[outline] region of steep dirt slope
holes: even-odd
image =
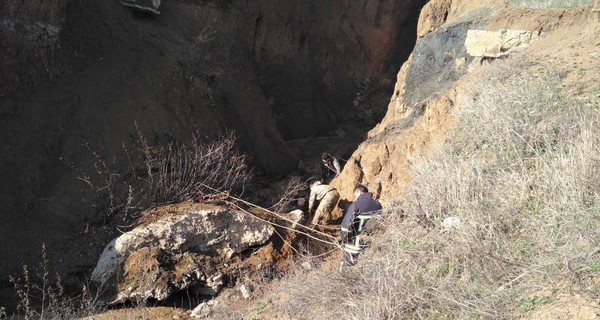
[[[535,10],[510,8],[492,1],[486,2],[433,0],[425,7],[421,16],[418,33],[420,40],[409,60],[398,73],[396,85],[385,117],[377,127],[370,131],[366,140],[351,157],[341,176],[335,183],[343,191],[344,197],[350,198],[351,189],[357,181],[369,185],[386,205],[403,200],[405,188],[411,179],[411,163],[416,159],[427,157],[428,153],[450,135],[455,125],[453,111],[461,106],[468,96],[466,92],[477,80],[477,73],[469,73],[468,65],[474,61],[464,52],[464,42],[466,30],[473,28],[496,30],[503,28],[520,28],[540,31],[542,36],[523,53],[536,61],[564,70],[566,78],[581,84],[577,90],[588,91],[597,89],[599,69],[598,56],[600,49],[598,38],[600,27],[596,16],[590,13],[590,8],[572,9]],[[569,318],[592,315],[597,309],[593,301],[576,301],[576,306],[564,312],[560,310],[566,303],[562,299],[546,312],[535,313],[532,317],[545,318]],[[234,305],[226,305],[232,315],[253,313],[252,305],[258,306],[266,302],[260,297]],[[257,316],[267,317],[269,311],[259,310]],[[235,295],[229,302],[239,297]],[[573,299],[566,297],[567,303]],[[593,306],[581,308],[585,304]]]
[[[414,43],[417,14],[425,1],[305,1],[301,2],[243,1],[164,1],[159,16],[136,14],[116,1],[56,0],[28,2],[10,0],[0,3],[0,39],[8,45],[0,47],[0,136],[3,141],[0,162],[0,201],[2,205],[0,237],[4,244],[0,253],[0,290],[2,297],[14,295],[5,275],[18,273],[22,264],[36,264],[41,244],[45,242],[60,271],[80,277],[92,266],[107,238],[108,230],[101,228],[103,221],[94,220],[97,210],[85,205],[83,189],[90,187],[59,159],[71,161],[89,174],[94,173],[93,157],[84,146],[89,143],[121,177],[130,170],[122,145],[131,145],[136,136],[136,123],[152,145],[178,140],[187,141],[193,131],[211,140],[227,129],[237,130],[242,149],[251,154],[257,167],[272,176],[281,176],[297,167],[297,157],[283,139],[301,139],[334,134],[337,124],[352,126],[361,135],[365,122],[355,115],[367,111],[368,103],[355,108],[352,101],[367,77],[371,79],[371,90],[390,90],[389,78],[406,58]],[[345,149],[354,147],[346,141]]]

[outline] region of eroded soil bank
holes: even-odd
[[[189,141],[193,132],[210,141],[228,130],[236,130],[242,150],[250,154],[258,171],[269,177],[280,177],[297,170],[298,160],[315,159],[326,149],[346,159],[362,140],[365,132],[383,117],[396,72],[409,55],[415,42],[418,14],[425,1],[305,1],[301,3],[262,1],[165,1],[158,16],[136,13],[114,1],[62,0],[27,2],[9,0],[0,4],[0,37],[5,45],[0,48],[0,135],[3,141],[0,163],[0,202],[3,207],[0,228],[0,301],[13,306],[15,297],[6,275],[19,275],[22,265],[37,265],[42,243],[47,245],[52,268],[64,276],[68,286],[78,287],[94,265],[102,248],[114,234],[111,222],[98,214],[105,208],[88,206],[93,193],[81,175],[88,172],[94,185],[102,179],[96,175],[95,161],[86,144],[101,155],[118,177],[126,176],[131,169],[123,145],[132,146],[139,130],[153,146],[175,141]],[[74,163],[81,171],[76,171],[64,163]]]

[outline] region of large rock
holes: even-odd
[[[502,29],[498,31],[474,30],[468,30],[465,42],[465,46],[468,54],[477,57],[486,57],[497,58],[506,55],[512,52],[520,51],[526,48],[530,43],[538,38],[539,33],[526,30],[514,30]]]
[[[113,240],[106,247],[92,273],[92,279],[108,290],[106,299],[112,303],[119,303],[127,300],[144,301],[150,298],[161,300],[168,298],[171,293],[187,288],[201,295],[215,295],[223,284],[222,279],[227,270],[225,267],[235,254],[265,242],[272,236],[273,229],[270,225],[247,214],[224,207],[204,207],[200,205],[188,206],[183,210],[178,210],[176,206],[169,206],[169,210],[164,210],[167,214],[146,225],[137,227]]]

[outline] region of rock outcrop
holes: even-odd
[[[205,207],[197,205],[182,211],[171,210],[172,214],[162,217],[155,221],[126,232],[107,245],[92,273],[92,279],[109,290],[107,300],[113,303],[119,303],[127,300],[144,301],[150,298],[164,300],[174,292],[188,288],[198,295],[212,295],[217,294],[223,284],[223,278],[228,270],[225,266],[230,264],[233,256],[251,247],[265,243],[273,233],[273,227],[247,214],[224,207]]]
[[[465,42],[465,46],[468,54],[475,57],[494,58],[502,57],[512,53],[524,50],[530,43],[538,38],[539,33],[526,30],[512,30],[502,29],[498,31],[476,30],[468,30]]]
[[[443,15],[460,16],[462,11],[450,6],[461,2],[431,1],[424,9],[427,13],[420,19],[419,32],[420,38],[407,62],[403,65],[398,74],[396,84],[385,117],[368,135],[367,139],[358,148],[349,160],[340,176],[332,182],[340,191],[342,198],[352,199],[352,189],[357,182],[367,185],[376,198],[380,198],[384,206],[404,199],[404,191],[411,178],[411,166],[414,161],[426,156],[435,145],[443,141],[454,125],[452,114],[453,107],[461,97],[455,87],[456,81],[467,73],[467,66],[473,60],[466,52],[464,43],[468,29],[474,26],[485,26],[485,21],[462,21],[445,25],[446,17],[427,16],[428,11]]]
[[[423,8],[418,27],[419,39],[411,56],[398,72],[395,87],[385,117],[368,135],[349,160],[340,176],[333,183],[340,191],[342,198],[352,199],[352,189],[355,183],[365,183],[385,205],[405,200],[405,187],[410,183],[413,164],[427,157],[432,150],[442,144],[456,124],[453,112],[454,108],[463,104],[469,97],[469,87],[476,84],[468,72],[471,63],[482,56],[496,56],[524,49],[529,50],[540,41],[532,41],[562,26],[572,25],[588,14],[589,8],[553,9],[542,12],[507,6],[490,1],[478,2],[467,0],[432,0]],[[490,41],[481,42],[479,48],[475,48],[473,38],[466,42],[469,29],[492,30],[484,34],[490,36]]]

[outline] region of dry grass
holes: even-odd
[[[562,281],[580,283],[581,294],[599,297],[599,286],[590,286],[588,280],[600,272],[600,113],[600,107],[597,98],[573,97],[561,83],[561,72],[537,69],[530,64],[509,65],[497,61],[472,91],[472,103],[457,110],[460,126],[454,137],[427,159],[417,161],[413,168],[414,176],[406,202],[384,217],[388,231],[381,235],[355,268],[343,273],[320,272],[310,276],[290,280],[286,290],[291,296],[283,310],[289,314],[307,314],[303,318],[389,319],[412,318],[442,319],[509,318],[533,308],[529,293]],[[442,230],[441,223],[447,217],[458,217],[462,224],[451,230]],[[401,210],[407,218],[398,218]]]
[[[17,278],[10,276],[9,278],[14,287],[15,292],[19,299],[19,303],[16,307],[17,311],[11,318],[26,319],[73,319],[97,313],[104,309],[96,299],[97,294],[92,294],[89,290],[89,286],[82,284],[80,295],[73,297],[69,297],[65,291],[61,278],[57,273],[54,277],[50,274],[49,263],[49,258],[44,244],[41,251],[41,260],[38,266],[31,268],[24,264],[22,274]],[[3,308],[0,308],[0,319],[8,318],[8,316]]]

